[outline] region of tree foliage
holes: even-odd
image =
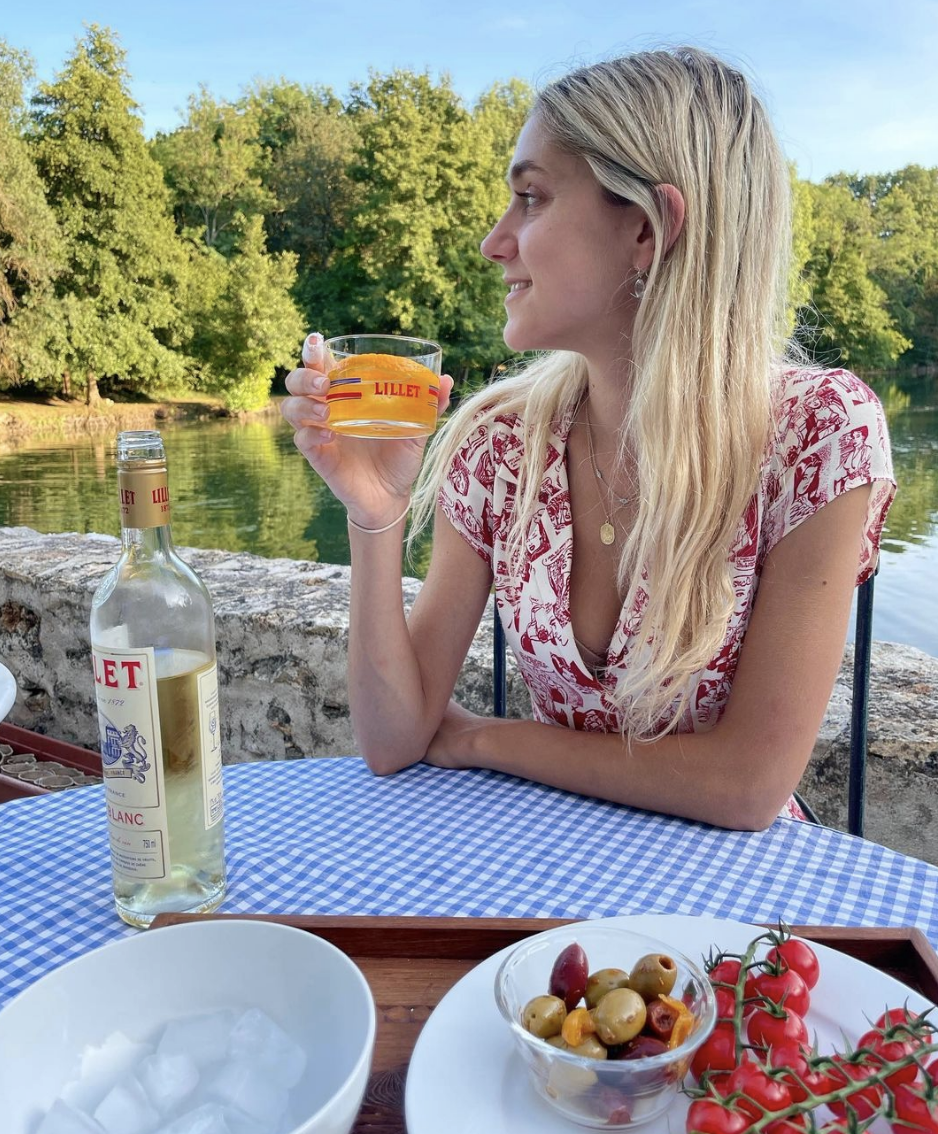
[[[196,249],[189,299],[195,331],[187,346],[199,365],[199,388],[223,396],[226,406],[233,411],[256,410],[267,403],[275,368],[293,365],[305,327],[289,293],[295,277],[296,256],[292,253],[267,254],[262,221],[258,215],[250,219],[236,218],[233,251],[228,259],[209,246]]]
[[[264,150],[263,180],[270,202],[264,219],[271,251],[291,251],[297,253],[300,273],[322,273],[329,268],[333,253],[357,200],[357,188],[348,173],[359,141],[354,122],[329,89],[311,89],[283,81],[275,84],[257,84],[244,101],[247,110],[257,115],[260,143]]]
[[[807,223],[811,226],[810,252],[803,272],[811,298],[810,306],[803,309],[802,335],[805,342],[822,358],[863,368],[885,367],[894,363],[910,344],[897,328],[888,306],[888,296],[872,275],[871,266],[879,251],[870,204],[843,184],[829,181],[822,186],[808,185],[810,208]]]
[[[30,58],[0,42],[0,169],[4,170],[0,185],[0,388],[42,380],[47,366],[47,347],[54,334],[57,318],[53,285],[64,250],[56,219],[46,200],[44,189],[29,147],[22,135],[25,118],[24,88],[33,73]]]
[[[65,256],[55,282],[61,322],[50,367],[69,377],[94,399],[100,377],[118,376],[141,390],[179,385],[185,376],[185,362],[162,341],[178,317],[175,296],[186,261],[176,238],[161,170],[150,156],[136,108],[128,91],[123,52],[110,31],[91,25],[54,82],[41,84],[33,100],[30,134],[37,167],[65,240]]]
[[[239,108],[224,102],[217,102],[204,86],[188,101],[188,116],[184,125],[170,135],[159,135],[153,144],[153,153],[161,165],[174,199],[177,222],[182,230],[195,226],[208,246],[229,250],[234,239],[231,229],[237,217],[261,212],[270,202],[261,180],[263,156],[258,134],[258,116],[251,108]]]

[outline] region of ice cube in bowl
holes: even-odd
[[[116,1048],[121,1059],[135,1045],[140,1045],[140,1062],[125,1070],[144,1082],[167,1023],[225,1013],[234,1029],[248,1010],[257,1009],[273,1022],[263,1026],[291,1061],[291,1079],[299,1063],[295,1048],[306,1054],[300,1080],[289,1090],[289,1112],[297,1121],[283,1134],[348,1134],[358,1112],[368,1078],[375,1038],[375,1009],[371,990],[357,966],[331,943],[294,927],[254,919],[205,919],[138,933],[87,953],[44,976],[0,1009],[0,1097],[3,1101],[3,1134],[33,1134],[66,1085],[80,1076],[82,1064],[97,1066],[89,1053]],[[202,1083],[191,1093],[195,1105],[201,1105]]]

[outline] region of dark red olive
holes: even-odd
[[[639,1034],[635,1038],[620,1046],[614,1056],[611,1050],[608,1057],[620,1060],[632,1060],[659,1055],[668,1051],[668,1047],[661,1039],[645,1034]]]
[[[573,943],[561,951],[552,968],[549,985],[549,994],[563,1000],[568,1012],[573,1010],[585,995],[589,974],[586,954],[579,944]]]
[[[662,1000],[651,1001],[647,1006],[646,1026],[651,1033],[663,1041],[669,1040],[679,1014],[678,1010]]]

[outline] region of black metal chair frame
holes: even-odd
[[[857,589],[857,602],[852,692],[848,794],[848,832],[858,836],[863,836],[866,790],[866,764],[868,740],[868,714],[872,644],[872,616],[874,592],[874,580],[879,568],[878,563],[876,569]],[[493,602],[494,622],[493,678],[494,712],[495,717],[506,717],[507,711],[506,641],[497,606]],[[818,817],[800,796],[795,796],[810,822],[820,823]]]

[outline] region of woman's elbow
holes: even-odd
[[[358,738],[358,744],[359,752],[371,772],[377,776],[381,777],[393,775],[407,767],[419,762],[420,757],[414,757],[412,750],[398,752],[385,741],[378,739],[367,741]]]
[[[737,782],[730,791],[725,784],[716,792],[710,817],[711,822],[726,829],[747,832],[759,832],[768,829],[778,817],[788,797],[787,791],[765,781],[753,782]]]

